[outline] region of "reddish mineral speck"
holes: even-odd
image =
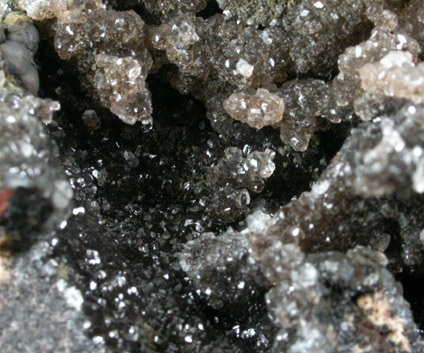
[[[8,201],[12,195],[12,191],[8,189],[7,189],[3,191],[0,191],[0,217],[2,217],[8,206]]]

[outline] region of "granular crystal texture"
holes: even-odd
[[[2,344],[2,353],[14,353],[23,349],[36,353],[55,352],[70,352],[74,353],[88,351],[95,353],[105,353],[105,347],[101,342],[95,343],[85,334],[89,324],[83,313],[83,297],[81,292],[73,286],[67,283],[65,279],[56,276],[56,272],[59,265],[57,261],[48,258],[54,249],[48,242],[43,241],[38,244],[29,252],[29,257],[15,259],[11,265],[13,271],[8,283],[0,287],[0,304],[2,315],[0,322],[0,340]]]
[[[259,24],[267,26],[278,19],[292,7],[295,3],[301,1],[291,0],[285,0],[281,1],[277,0],[265,1],[267,0],[254,0],[242,2],[231,0],[217,0],[218,4],[227,18],[231,18],[235,17],[238,20],[248,25]]]
[[[210,74],[211,70],[223,80],[240,87],[247,87],[274,82],[280,82],[286,77],[287,61],[286,38],[280,30],[273,28],[269,28],[259,31],[252,27],[245,27],[233,21],[226,22],[222,15],[216,15],[205,20],[189,14],[177,15],[166,23],[151,29],[150,41],[155,48],[165,50],[170,61],[178,66],[182,73],[188,74],[204,79]]]
[[[424,353],[424,139],[423,0],[127,0],[6,0],[0,1],[0,269],[0,352],[81,352],[286,353]]]
[[[250,126],[259,129],[265,126],[270,125],[280,129],[280,137],[282,142],[290,146],[297,151],[305,151],[308,147],[310,139],[317,129],[325,127],[324,119],[334,123],[340,123],[343,118],[349,115],[349,110],[337,106],[333,90],[331,86],[320,80],[307,79],[309,80],[297,80],[285,82],[280,89],[273,88],[273,93],[264,88],[258,88],[254,96],[246,91],[234,93],[224,101],[223,108],[232,118],[246,123]]]
[[[210,39],[211,45],[206,50],[209,55],[211,64],[221,79],[239,87],[256,87],[270,83],[277,82],[281,82],[286,78],[290,65],[290,60],[287,54],[287,39],[285,35],[280,29],[272,27],[266,28],[262,31],[255,30],[255,27],[245,27],[234,21],[224,21],[222,16],[217,15],[210,18],[207,23],[211,33]],[[222,43],[218,46],[214,45],[213,43]]]
[[[422,2],[419,0],[411,0],[406,4],[403,10],[399,16],[399,26],[403,29],[410,35],[422,44],[424,37],[424,8]]]
[[[342,4],[336,0],[323,0],[319,1],[311,0],[303,0],[291,8],[281,20],[281,25],[283,29],[289,37],[290,56],[294,63],[294,71],[304,73],[311,71],[316,72],[330,70],[336,61],[338,55],[342,53],[346,46],[364,35],[370,25],[366,16],[366,5],[364,0],[353,0]]]
[[[249,254],[248,243],[246,237],[230,229],[225,233],[217,237],[212,233],[204,233],[200,237],[185,244],[183,252],[180,255],[179,261],[182,269],[186,272],[195,287],[207,303],[216,309],[225,308],[228,310],[237,310],[243,309],[251,297],[257,296],[261,293],[261,289],[265,284],[264,280],[257,264],[250,258]]]
[[[392,51],[406,51],[411,53],[415,62],[420,51],[420,46],[415,40],[406,34],[393,32],[384,28],[377,27],[373,30],[369,39],[361,43],[356,46],[347,48],[343,54],[339,57],[338,64],[340,72],[334,80],[334,86],[336,99],[337,103],[341,106],[353,105],[354,100],[361,97],[363,93],[360,82],[359,71],[365,64],[377,62]]]
[[[225,187],[220,187],[215,190],[214,191],[211,198],[210,197],[209,211],[212,217],[215,217],[220,220],[224,222],[229,223],[241,219],[245,214],[251,201],[250,192],[246,189],[234,189],[228,186],[223,186]]]
[[[424,64],[414,65],[412,54],[408,52],[397,52],[393,51],[388,54],[377,63],[368,63],[358,70],[361,80],[361,88],[372,94],[378,94],[390,97],[394,97],[407,99],[416,104],[422,104],[424,101],[424,83],[423,79],[424,73]]]
[[[357,247],[345,254],[337,252],[321,253],[308,255],[302,260],[287,267],[281,275],[280,280],[267,294],[267,304],[274,322],[283,329],[277,334],[273,352],[305,352],[311,349],[315,352],[340,352],[344,351],[389,352],[417,352],[416,346],[420,345],[418,329],[414,323],[408,303],[402,298],[402,292],[394,278],[384,266],[387,261],[383,254]]]
[[[198,12],[204,9],[207,4],[207,0],[165,0],[161,1],[153,0],[139,0],[145,7],[147,11],[157,16],[167,18],[180,12],[186,13],[189,12]]]
[[[364,39],[371,29],[371,23],[367,16],[371,5],[359,0],[345,6],[333,1],[305,1],[275,2],[269,1],[264,4],[260,1],[237,4],[230,1],[219,2],[219,6],[225,11],[223,15],[217,14],[206,19],[195,16],[191,13],[180,13],[164,21],[161,25],[149,27],[149,43],[156,50],[164,50],[169,61],[177,66],[179,73],[172,75],[170,82],[185,94],[191,92],[205,101],[208,108],[208,114],[218,132],[222,131],[222,124],[229,119],[216,102],[222,101],[222,90],[210,89],[210,80],[220,80],[219,86],[224,87],[228,84],[235,87],[231,88],[224,99],[231,96],[230,101],[235,101],[239,95],[252,93],[239,93],[239,88],[258,87],[270,84],[283,82],[289,74],[298,74],[316,70],[329,72],[334,69],[338,55],[357,40],[358,36]],[[305,136],[296,149],[305,151],[309,139],[316,128],[313,121],[305,125]],[[242,113],[236,114],[234,109],[230,109],[233,118],[246,121],[247,117],[241,117]],[[291,136],[283,134],[283,141],[298,139],[302,136]],[[252,18],[246,17],[246,13],[251,15],[254,7],[258,11]],[[266,27],[260,29],[256,28],[259,22]],[[332,118],[342,119],[337,112]],[[329,52],[337,54],[330,58]],[[204,94],[198,92],[207,90]],[[249,125],[256,126],[255,122]]]
[[[324,127],[324,122],[323,118],[335,123],[339,123],[348,112],[337,107],[331,87],[320,80],[310,80],[289,81],[283,84],[278,93],[282,97],[285,104],[285,110],[283,120],[275,126],[280,128],[280,137],[283,143],[290,145],[295,151],[305,151],[308,147],[310,139],[314,133],[320,126]]]
[[[219,160],[217,165],[210,168],[207,174],[207,184],[211,187],[216,187],[229,185],[235,188],[247,188],[253,192],[261,192],[264,186],[264,180],[269,178],[273,173],[275,169],[275,165],[272,161],[275,155],[275,151],[267,150],[263,152],[255,151],[243,155],[243,151],[237,148],[229,148],[225,150],[225,157]]]
[[[209,66],[203,50],[204,42],[202,35],[205,25],[204,20],[193,15],[189,14],[182,14],[174,17],[168,22],[159,26],[155,29],[151,31],[151,38],[152,46],[157,49],[165,50],[168,60],[178,66],[181,72],[204,78],[208,77],[209,71]]]
[[[94,10],[105,7],[102,0],[80,0],[69,2],[65,0],[17,0],[16,2],[20,9],[24,10],[29,17],[34,20],[39,21],[48,19],[57,18],[61,21],[66,22],[72,22],[76,21],[83,22],[85,21],[84,16]]]
[[[142,63],[130,57],[121,58],[116,56],[102,54],[96,55],[96,64],[98,68],[96,71],[94,79],[94,85],[103,105],[108,108],[124,122],[130,124],[140,121],[144,124],[151,122],[151,97],[150,92],[146,86],[145,80],[150,63],[149,61]]]
[[[254,193],[260,193],[263,189],[265,185],[265,180],[272,176],[276,166],[273,162],[276,153],[269,149],[263,152],[253,151],[247,154],[238,148],[233,147],[225,149],[225,157],[220,159],[217,164],[210,167],[206,174],[206,185],[211,188],[214,192],[212,199],[211,209],[218,214],[220,218],[227,221],[236,219],[245,209],[250,202],[250,191]]]
[[[224,103],[223,107],[232,118],[245,122],[250,126],[259,129],[265,126],[274,125],[282,120],[284,111],[284,102],[281,98],[265,89],[258,88],[255,95],[251,95],[245,92],[235,93],[228,98]]]
[[[284,242],[300,244],[302,248],[316,251],[322,249],[345,249],[357,244],[366,245],[371,238],[385,232],[384,220],[391,219],[402,223],[412,222],[415,216],[405,211],[399,211],[404,208],[402,198],[410,197],[423,192],[421,167],[422,161],[422,126],[420,122],[423,115],[422,109],[408,103],[391,117],[383,117],[371,124],[365,124],[356,129],[318,181],[312,185],[311,191],[305,192],[282,208],[275,214],[273,224],[269,226],[264,234],[256,234],[251,237],[252,244],[258,247],[272,245],[277,238]],[[408,252],[412,250],[411,244],[417,241],[421,226],[419,221],[416,227],[409,227],[404,245],[404,251]]]
[[[75,57],[78,61],[78,67],[89,83],[95,87],[102,104],[107,107],[122,120],[130,124],[140,121],[145,124],[151,122],[151,98],[145,81],[148,72],[152,66],[152,59],[144,45],[144,21],[133,11],[120,12],[99,7],[86,13],[79,9],[81,18],[60,21],[56,29],[55,40],[55,47],[60,57],[68,60]]]
[[[33,237],[55,229],[69,214],[72,196],[72,191],[59,163],[57,146],[50,138],[44,124],[52,122],[53,113],[61,108],[59,102],[35,97],[17,86],[21,86],[35,95],[38,91],[39,81],[33,57],[38,48],[39,38],[38,32],[29,20],[18,20],[9,26],[0,46],[1,57],[0,62],[0,132],[0,192],[2,196],[0,211],[0,233],[16,243],[18,247],[26,247],[34,241]]]

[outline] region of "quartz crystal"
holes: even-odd
[[[259,24],[267,26],[275,22],[283,16],[295,3],[301,1],[291,0],[278,1],[274,0],[269,1],[259,0],[247,1],[242,3],[232,0],[217,0],[218,4],[227,18],[232,18],[234,17],[248,25]]]
[[[347,48],[343,54],[339,57],[338,64],[340,72],[334,80],[334,84],[336,100],[339,105],[344,106],[351,104],[356,99],[360,97],[362,93],[360,82],[359,71],[365,64],[370,63],[377,62],[392,51],[397,50],[402,50],[411,53],[415,62],[420,51],[420,46],[414,39],[405,34],[398,34],[384,28],[376,27],[372,32],[370,38],[356,46]]]
[[[57,146],[49,137],[44,124],[51,122],[53,113],[60,109],[60,104],[50,99],[41,99],[33,96],[16,87],[15,89],[6,88],[5,71],[7,64],[1,62],[3,80],[0,93],[0,191],[4,198],[1,203],[5,203],[9,206],[2,206],[2,219],[0,224],[12,238],[25,245],[32,242],[31,236],[37,236],[56,228],[69,214],[72,197],[72,190],[59,163]]]
[[[245,187],[254,192],[261,192],[264,186],[264,180],[270,177],[273,173],[275,169],[275,165],[272,161],[276,153],[268,149],[263,152],[253,151],[246,155],[238,148],[229,148],[225,150],[225,157],[219,160],[217,165],[210,168],[207,174],[207,184],[211,187],[216,187],[230,185],[235,188],[241,188]]]
[[[289,145],[296,151],[305,151],[314,132],[319,129],[323,122],[323,118],[335,123],[339,123],[346,116],[348,112],[337,107],[331,87],[320,80],[297,80],[284,83],[279,92],[285,103],[286,108],[283,120],[275,126],[280,128],[280,135],[281,141]]]
[[[245,209],[250,203],[250,191],[254,193],[260,193],[263,189],[265,185],[265,180],[272,176],[276,166],[273,162],[276,153],[269,149],[263,152],[255,151],[245,154],[239,149],[234,147],[225,149],[225,157],[220,159],[217,164],[210,167],[206,174],[206,185],[215,191],[211,207],[219,216],[222,220],[231,220],[237,218],[239,212]]]
[[[207,4],[207,0],[164,0],[160,1],[154,0],[141,0],[141,1],[149,13],[151,13],[161,17],[169,18],[179,12],[198,12],[204,9]]]
[[[420,0],[126,0],[0,0],[0,353],[124,352],[243,353],[424,353],[424,55],[424,2]]]
[[[96,64],[98,68],[95,73],[94,84],[103,105],[108,108],[123,121],[129,124],[133,124],[138,121],[142,121],[143,125],[150,122],[152,110],[150,92],[147,87],[145,81],[147,74],[148,67],[142,67],[138,61],[130,57],[121,58],[116,56],[101,54],[96,55]]]
[[[423,78],[424,70],[424,64],[414,65],[412,54],[408,52],[397,52],[393,51],[388,54],[377,63],[368,63],[359,69],[359,75],[361,79],[361,88],[372,94],[379,94],[391,97],[405,98],[416,104],[420,104],[424,102],[424,82]]]
[[[134,11],[119,12],[112,10],[106,10],[100,6],[92,10],[88,8],[86,16],[83,7],[74,9],[82,16],[77,18],[70,14],[68,18],[59,21],[55,39],[55,46],[61,59],[81,58],[78,65],[81,73],[85,75],[88,84],[93,85],[102,104],[108,108],[122,120],[130,124],[140,121],[144,124],[148,124],[151,120],[151,97],[145,80],[152,65],[152,60],[143,43],[144,30],[143,32],[144,22]],[[86,19],[81,24],[81,18]]]
[[[245,122],[250,126],[259,129],[265,126],[274,125],[282,120],[284,112],[284,103],[283,99],[263,88],[258,88],[255,95],[250,95],[247,93],[242,92],[233,94],[224,102],[223,107],[232,118]]]
[[[302,352],[306,349],[311,349],[315,352],[340,352],[340,346],[353,351],[366,347],[367,351],[387,351],[402,352],[415,351],[413,346],[418,336],[417,327],[411,322],[411,314],[408,305],[402,297],[393,277],[384,267],[384,255],[357,247],[345,254],[337,252],[321,253],[306,256],[302,263],[293,269],[287,268],[284,278],[267,293],[267,303],[274,322],[282,328],[277,337],[273,351]],[[339,312],[328,321],[320,319],[320,315],[328,306]],[[383,333],[379,333],[379,340],[374,339],[377,332],[381,332],[382,327],[387,328]],[[331,288],[343,288],[341,294]],[[373,292],[368,292],[371,286]],[[355,340],[350,339],[355,336]]]
[[[216,238],[213,233],[204,233],[201,237],[187,243],[180,257],[181,268],[188,274],[194,285],[205,299],[214,309],[226,308],[226,310],[242,310],[250,298],[260,295],[265,280],[262,275],[257,264],[250,259],[248,245],[246,237],[240,235],[230,230],[224,234]]]

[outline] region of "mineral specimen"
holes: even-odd
[[[70,210],[72,195],[72,190],[59,164],[57,147],[50,139],[42,122],[51,121],[53,112],[59,110],[59,103],[49,100],[43,100],[30,95],[24,96],[20,90],[10,91],[2,87],[0,110],[0,189],[3,195],[8,191],[7,205],[3,206],[0,223],[1,229],[23,243],[31,242],[32,233],[43,234],[56,228],[61,222],[65,220]]]
[[[123,121],[129,124],[133,124],[141,119],[143,124],[149,124],[151,115],[151,99],[150,92],[146,86],[145,79],[147,75],[147,70],[146,65],[140,65],[140,62],[130,57],[121,58],[116,56],[101,54],[96,55],[96,64],[98,68],[95,73],[94,84],[103,105],[108,108]]]
[[[216,309],[220,309],[224,307],[228,310],[242,310],[250,298],[259,295],[264,284],[264,279],[258,267],[250,258],[247,240],[245,237],[230,230],[216,238],[213,233],[204,233],[201,237],[187,243],[180,257],[180,263],[182,268],[188,275],[193,282],[193,285],[211,306]]]
[[[152,46],[157,49],[165,50],[169,62],[176,64],[183,73],[188,73],[194,76],[207,77],[209,73],[208,64],[204,56],[203,49],[204,44],[203,39],[199,34],[205,26],[203,19],[189,14],[174,16],[170,21],[160,26],[152,32]]]
[[[84,14],[83,9],[75,9],[79,16],[71,15],[66,19],[62,19],[57,25],[55,40],[55,46],[62,59],[79,58],[78,65],[81,73],[85,75],[89,83],[94,86],[102,104],[108,108],[122,120],[130,124],[140,121],[144,124],[148,124],[151,120],[151,98],[145,80],[152,65],[152,60],[144,44],[144,21],[133,11],[119,12],[112,10],[106,10],[100,5]]]
[[[276,127],[280,127],[280,137],[282,141],[298,151],[305,151],[314,132],[320,128],[323,124],[323,118],[334,123],[339,123],[349,113],[337,107],[331,87],[320,80],[301,80],[297,81],[291,81],[284,83],[279,93],[282,97],[285,103],[286,108],[283,119]]]
[[[2,346],[2,352],[9,353],[30,349],[33,353],[54,352],[75,352],[88,351],[98,353],[104,352],[104,347],[100,344],[93,341],[85,334],[89,324],[84,318],[82,305],[84,300],[81,292],[73,286],[67,283],[65,279],[56,276],[56,271],[59,265],[54,259],[47,259],[52,250],[51,246],[46,242],[40,242],[30,252],[28,257],[17,259],[13,265],[13,273],[1,290],[0,306],[2,315],[0,322],[0,339]]]
[[[214,190],[211,206],[212,211],[218,215],[222,220],[229,221],[235,221],[250,202],[250,192],[259,193],[263,190],[265,184],[264,180],[270,178],[275,169],[275,165],[272,161],[276,153],[268,149],[263,152],[254,151],[243,156],[243,151],[237,148],[227,148],[225,151],[225,157],[219,160],[217,165],[211,166],[206,174],[206,183],[210,188]]]
[[[368,63],[359,69],[359,75],[361,79],[361,88],[372,94],[382,94],[389,97],[405,98],[416,104],[422,104],[424,101],[424,83],[422,79],[424,71],[424,64],[414,65],[412,54],[408,52],[402,52],[393,51],[388,54],[377,63]]]
[[[263,0],[253,0],[240,3],[241,2],[230,0],[219,0],[217,1],[225,16],[230,19],[230,18],[234,17],[248,25],[259,24],[267,26],[281,18],[284,13],[293,6],[298,1],[294,0],[282,0],[284,1],[274,0],[269,1]]]
[[[264,179],[269,178],[274,171],[275,165],[272,161],[275,155],[274,151],[268,150],[262,152],[254,151],[245,156],[241,150],[237,148],[229,148],[225,150],[225,157],[220,160],[217,165],[210,168],[207,174],[207,184],[211,187],[216,187],[230,185],[235,188],[243,188],[245,187],[254,192],[261,192],[264,186]]]
[[[423,68],[424,8],[423,0],[251,0],[245,1],[223,0],[32,0],[0,1],[0,266],[0,352],[85,352],[308,353],[424,353],[424,289],[424,72]]]
[[[338,105],[343,106],[352,105],[354,100],[360,97],[362,93],[360,85],[359,69],[368,63],[376,62],[380,60],[391,51],[406,51],[412,54],[415,62],[421,49],[418,43],[412,38],[405,34],[398,33],[394,33],[387,29],[378,27],[372,31],[370,38],[354,47],[348,47],[345,51],[339,58],[338,65],[340,72],[334,80],[335,95]]]
[[[259,88],[254,96],[252,96],[244,92],[232,94],[224,103],[223,107],[232,118],[248,123],[252,127],[259,129],[265,126],[274,125],[282,120],[284,111],[284,102],[281,98],[265,89]]]
[[[158,16],[167,18],[180,12],[188,13],[194,12],[198,12],[204,9],[207,4],[207,0],[165,0],[161,1],[151,0],[141,0],[147,11]]]
[[[278,283],[267,293],[267,303],[274,322],[282,328],[277,335],[273,350],[275,352],[305,352],[311,349],[316,352],[366,351],[387,352],[417,352],[421,345],[419,341],[419,331],[413,322],[409,306],[402,297],[401,292],[393,277],[384,267],[386,260],[384,255],[357,247],[345,254],[334,252],[307,255],[299,265],[288,264]],[[324,318],[322,314],[329,311],[335,313]]]

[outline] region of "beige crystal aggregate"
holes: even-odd
[[[417,104],[422,104],[424,101],[424,63],[414,64],[412,53],[400,51],[392,51],[378,62],[365,64],[362,68],[358,69],[361,80],[361,87],[366,91],[375,94],[408,99]]]
[[[229,98],[225,100],[223,106],[227,113],[233,118],[246,123],[253,128],[260,129],[266,126],[273,125],[281,121],[284,113],[284,102],[282,98],[264,88],[258,88],[255,94],[253,95],[246,92],[240,92],[232,94]]]

